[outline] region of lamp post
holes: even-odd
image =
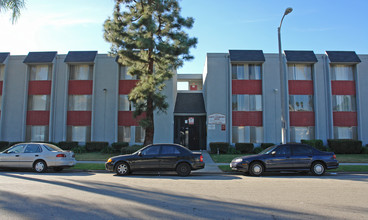
[[[287,81],[286,73],[284,70],[282,59],[281,35],[281,28],[284,17],[288,14],[292,12],[293,9],[290,7],[285,10],[285,11],[278,28],[278,38],[279,54],[279,58],[280,78],[280,84],[281,94],[280,92],[281,98],[281,109],[282,115],[281,119],[282,127],[281,134],[282,132],[282,143],[285,144],[287,140],[287,134],[286,130],[288,126],[287,125],[287,106],[288,106],[286,102],[288,100],[287,97],[288,93],[287,88]]]

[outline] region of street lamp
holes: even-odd
[[[287,139],[286,134],[287,136],[286,128],[287,130],[287,110],[288,112],[287,106],[288,106],[286,102],[288,100],[287,97],[287,77],[283,67],[282,58],[281,36],[281,28],[284,17],[288,14],[292,12],[293,9],[290,7],[285,10],[285,11],[278,28],[278,36],[279,56],[279,61],[280,75],[281,103],[281,109],[282,115],[281,119],[282,125],[282,143],[285,144]]]

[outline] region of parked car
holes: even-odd
[[[201,169],[205,167],[205,163],[203,161],[203,155],[199,152],[193,152],[186,148],[180,145],[174,144],[153,144],[145,147],[132,154],[116,156],[108,159],[108,160],[105,164],[106,170],[114,172],[118,175],[127,175],[134,171],[175,171],[181,176],[188,176],[191,172],[191,170],[196,170]]]
[[[34,171],[40,173],[45,172],[48,168],[52,168],[56,171],[60,171],[67,167],[73,167],[76,163],[75,156],[73,152],[69,151],[65,151],[52,144],[40,143],[21,143],[13,146],[0,153],[0,167],[13,168],[33,168]]]
[[[261,176],[264,172],[279,171],[295,171],[307,173],[310,171],[313,174],[319,176],[324,174],[326,170],[338,168],[339,164],[336,159],[336,155],[332,152],[324,152],[316,149],[308,145],[302,144],[284,144],[282,145],[276,145],[268,148],[256,155],[238,157],[232,160],[230,167],[234,170],[249,173],[254,176]]]

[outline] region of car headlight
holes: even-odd
[[[233,161],[237,163],[244,161],[243,160],[242,158],[238,158]]]
[[[112,159],[110,157],[107,161],[107,163],[111,163],[112,161]]]

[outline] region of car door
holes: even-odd
[[[293,166],[291,158],[291,153],[290,146],[288,145],[280,145],[271,152],[268,159],[266,159],[266,168],[270,170],[280,170],[293,168]]]
[[[19,162],[19,158],[21,153],[23,153],[26,146],[26,144],[20,144],[16,145],[11,148],[3,153],[0,154],[0,166],[5,167],[20,167]]]
[[[162,145],[161,149],[160,158],[160,170],[173,170],[175,167],[177,162],[180,158],[180,156],[181,152],[177,149],[177,146],[171,145]]]
[[[303,169],[308,168],[310,167],[313,157],[313,151],[309,146],[305,145],[293,145],[291,148],[292,152],[292,156],[294,167],[294,168],[298,169],[299,168]]]
[[[33,163],[36,159],[40,157],[40,155],[42,152],[41,148],[39,144],[27,144],[27,145],[23,153],[20,153],[19,158],[19,166],[25,168],[32,168],[33,164]]]
[[[139,170],[158,170],[159,168],[159,155],[161,146],[159,145],[153,145],[143,149],[140,153],[139,158],[137,158],[134,162],[134,169]]]

